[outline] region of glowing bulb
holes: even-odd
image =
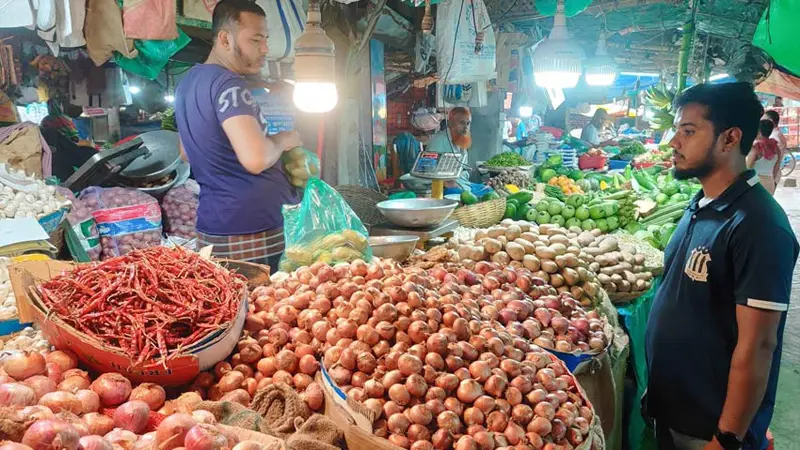
[[[585,74],[586,83],[591,86],[609,86],[613,84],[616,78],[616,73],[604,73],[606,74],[598,73],[593,74],[589,73]]]
[[[165,95],[164,99],[169,103],[173,103],[175,100],[175,99],[174,95]]]
[[[338,101],[338,93],[335,83],[331,82],[311,82],[297,81],[294,89],[294,93],[293,97],[295,105],[302,111],[310,113],[323,113],[331,111],[336,105]]]
[[[533,114],[533,108],[529,106],[521,106],[519,109],[519,114],[521,118],[530,118]]]
[[[129,85],[128,90],[131,94],[135,95],[141,92],[141,88],[137,86],[130,86]]]

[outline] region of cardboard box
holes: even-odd
[[[219,0],[183,0],[183,15],[188,18],[211,22],[213,10]]]
[[[344,432],[348,449],[393,450],[402,450],[401,447],[393,445],[390,441],[373,435],[372,420],[366,415],[372,413],[358,403],[348,399],[344,393],[333,382],[322,364],[320,364],[320,369],[317,375],[317,381],[322,386],[325,400],[325,415],[335,422]]]
[[[72,350],[86,367],[99,373],[118,372],[123,374],[134,382],[151,382],[166,386],[177,386],[189,383],[202,371],[210,369],[218,362],[229,356],[239,339],[243,328],[247,310],[247,291],[242,302],[235,323],[194,345],[187,354],[168,360],[165,365],[159,360],[152,360],[139,367],[132,367],[131,355],[105,345],[94,338],[79,331],[57,317],[53,315],[48,316],[48,311],[33,293],[33,287],[73,268],[76,264],[62,261],[28,261],[9,266],[9,274],[17,302],[21,322],[36,322],[41,328],[44,335],[55,348]]]

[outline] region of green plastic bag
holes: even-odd
[[[138,52],[137,57],[131,59],[123,57],[119,52],[114,52],[114,61],[124,70],[145,77],[151,80],[155,80],[173,55],[185,47],[192,40],[178,27],[178,38],[170,41],[158,40],[135,40],[134,45]]]
[[[773,58],[776,64],[795,74],[800,74],[800,55],[797,51],[796,43],[800,37],[800,28],[796,26],[797,19],[800,15],[800,3],[795,0],[771,0],[762,15],[752,39],[752,44],[762,49]]]
[[[281,271],[290,272],[302,266],[308,266],[316,262],[323,262],[333,265],[344,262],[349,263],[357,259],[368,261],[373,257],[368,242],[368,232],[359,218],[337,191],[320,179],[313,177],[308,181],[302,202],[298,205],[284,206],[282,211],[284,219],[284,234],[286,249],[279,266]]]

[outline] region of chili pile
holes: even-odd
[[[183,350],[230,324],[235,318],[245,294],[246,286],[245,278],[202,258],[198,254],[178,248],[154,247],[133,252],[98,263],[82,265],[39,286],[38,291],[45,306],[55,315],[73,327],[130,356],[136,366],[158,356],[164,362],[181,354]]]

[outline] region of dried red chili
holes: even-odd
[[[163,363],[181,354],[185,348],[200,341],[216,331],[229,325],[236,317],[245,294],[246,281],[243,276],[233,273],[193,253],[179,248],[152,247],[93,264],[82,265],[39,286],[38,291],[45,306],[55,315],[73,327],[101,341],[106,345],[129,354],[135,367],[155,357],[160,357]]]

